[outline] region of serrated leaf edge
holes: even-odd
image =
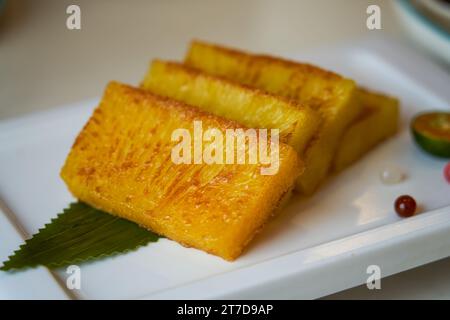
[[[26,246],[28,242],[32,239],[34,235],[38,234],[45,229],[57,219],[64,214],[74,206],[78,202],[72,202],[69,206],[65,208],[59,213],[54,217],[50,219],[50,221],[40,228],[28,239],[24,240],[24,243],[22,244],[10,255],[7,258],[0,267],[0,271],[13,272],[20,271],[28,269],[33,269],[39,266],[43,266],[48,268],[53,269],[72,264],[88,262],[88,261],[97,260],[103,259],[107,257],[111,257],[130,252],[135,251],[139,248],[151,242],[156,242],[159,240],[160,236],[155,233],[156,239],[154,240],[143,241],[133,248],[122,251],[115,251],[111,253],[101,254],[97,256],[90,256],[84,259],[78,258],[71,261],[65,260],[60,263],[51,263],[47,265],[35,264],[30,264],[26,266],[19,268],[8,268],[8,262],[10,262],[12,257],[13,257]]]
[[[142,247],[151,242],[156,242],[160,239],[156,237],[156,240],[144,240],[133,248],[127,249],[123,251],[116,251],[109,253],[101,254],[97,256],[90,256],[86,258],[82,259],[83,258],[79,258],[72,260],[64,260],[59,263],[51,263],[46,265],[42,265],[37,263],[28,265],[20,268],[7,268],[7,262],[9,262],[9,258],[13,256],[16,252],[21,250],[21,247],[26,244],[21,245],[18,250],[14,251],[14,253],[8,257],[8,259],[4,265],[0,267],[0,270],[8,272],[15,272],[29,269],[33,269],[40,266],[43,266],[51,270],[70,265],[74,264],[83,263],[95,260],[100,260],[108,257],[112,257],[131,252],[135,251],[139,248]]]
[[[7,257],[7,260],[4,261],[2,267],[1,265],[0,270],[6,271],[13,270],[18,270],[23,268],[10,268],[12,269],[7,268],[5,270],[5,267],[7,267],[8,262],[10,262],[12,257],[13,257],[26,246],[33,237],[34,235],[38,234],[45,229],[57,219],[62,215],[66,213],[70,208],[74,206],[75,203],[71,203],[68,207],[65,208],[59,213],[43,226],[37,230],[37,232],[32,235],[31,238],[24,240],[24,243],[19,246],[12,254]],[[34,265],[30,264],[29,268],[30,267],[34,268],[35,267],[39,265],[39,264]]]

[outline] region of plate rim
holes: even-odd
[[[437,230],[445,235],[450,234],[450,205],[435,210],[424,212],[419,215],[365,231],[322,244],[280,256],[255,264],[182,285],[158,291],[137,298],[142,299],[164,299],[169,297],[177,299],[202,299],[259,298],[263,299],[274,298],[271,294],[283,281],[287,286],[291,283],[300,281],[312,283],[314,276],[317,281],[321,275],[316,273],[307,280],[305,274],[294,270],[288,271],[285,259],[305,254],[305,252],[313,253],[327,246],[332,248],[342,242],[351,242],[352,240],[367,241],[374,237],[384,234],[390,236],[390,240],[375,241],[371,243],[370,254],[359,251],[354,247],[348,245],[348,250],[338,255],[330,256],[317,263],[327,266],[326,262],[342,263],[346,268],[356,267],[352,262],[353,254],[357,254],[367,260],[380,260],[383,255],[383,251],[397,245],[399,254],[407,244],[413,243],[415,239],[406,235],[421,231],[424,243],[433,243]],[[337,49],[348,50],[362,49],[376,52],[395,69],[399,70],[420,86],[445,101],[450,101],[450,93],[443,84],[450,83],[450,76],[423,55],[410,49],[394,39],[377,36],[370,36],[366,38],[341,44]],[[435,255],[431,247],[422,248],[422,262],[414,264],[410,263],[402,265],[397,261],[391,259],[390,264],[385,264],[383,270],[390,270],[382,276],[392,275],[428,263],[450,256],[450,235],[440,242],[447,244],[447,250]],[[338,283],[331,284],[314,292],[307,292],[303,291],[292,292],[285,287],[281,294],[288,296],[294,295],[305,299],[314,299],[365,283],[365,278],[346,279],[340,274]],[[245,288],[245,293],[240,289],[228,290],[228,292],[220,292],[219,288],[227,288],[226,284],[231,282],[238,283],[241,288]],[[405,239],[401,239],[394,233],[397,228],[409,228],[416,228],[405,235]],[[259,271],[265,275],[263,280],[252,284],[250,275]],[[417,228],[422,221],[435,222],[427,228]],[[331,272],[333,267],[328,264],[328,269],[322,265],[320,273]],[[424,78],[421,71],[425,68],[433,77]],[[234,275],[244,274],[250,269],[250,274],[232,279]],[[271,266],[267,270],[259,269],[267,264]],[[409,66],[421,65],[420,70]],[[197,295],[206,291],[209,295]],[[405,52],[409,53],[406,60],[404,55]],[[345,286],[340,285],[341,282],[346,282]],[[320,51],[320,47],[314,50]],[[361,265],[357,267],[362,270]],[[275,275],[274,270],[278,271]]]
[[[268,294],[284,283],[309,282],[318,277],[317,272],[330,272],[334,265],[328,262],[333,262],[352,267],[352,259],[356,253],[362,259],[381,257],[390,246],[407,245],[415,241],[409,235],[419,232],[425,241],[431,243],[440,234],[450,234],[450,205],[442,208],[424,213],[412,218],[392,223],[318,245],[272,258],[268,260],[187,283],[171,288],[167,288],[137,297],[141,299],[156,299],[172,297],[192,299],[198,296],[199,292],[203,293],[208,292],[208,296],[201,296],[206,299],[217,298],[236,298],[236,296],[249,297],[257,297],[267,298]],[[450,100],[450,92],[443,90],[445,83],[450,83],[450,76],[445,73],[434,64],[416,52],[408,52],[408,60],[403,54],[406,49],[394,41],[373,37],[339,46],[348,49],[358,49],[373,50],[379,53],[381,57],[426,89],[434,93],[437,97]],[[31,123],[51,115],[55,117],[67,116],[67,112],[77,112],[82,105],[88,104],[94,106],[99,98],[94,98],[67,105],[63,108],[46,110],[11,119],[0,120],[0,129],[15,128],[19,124],[21,129]],[[293,293],[304,298],[315,298],[361,284],[364,279],[360,278],[348,278],[344,279],[341,275],[339,281],[344,281],[345,285],[337,283],[315,291],[301,292],[284,289],[283,294]],[[288,259],[297,259],[306,254],[319,254],[325,248],[337,248],[344,242],[349,243],[346,251],[317,260],[312,265],[308,265],[307,272],[299,267],[293,270]],[[390,265],[385,266],[389,271],[382,276],[403,271],[413,267],[437,260],[446,256],[450,256],[450,237],[446,236],[441,243],[446,243],[448,249],[438,254],[433,253],[430,247],[422,248],[425,255],[420,264],[414,265],[400,265],[393,260]],[[389,238],[382,241],[375,241],[369,242],[371,246],[371,252],[365,252],[350,242],[359,241],[369,241],[379,234]],[[434,76],[429,79],[424,79],[419,69],[405,67],[416,64],[424,66]],[[251,283],[252,277],[244,276],[248,272],[253,273],[260,267],[264,280]],[[219,283],[229,283],[231,277],[237,277],[241,289],[234,287],[233,290]],[[408,229],[409,225],[409,232],[405,233],[403,238],[399,238],[395,233],[396,228]],[[420,228],[420,223],[429,222],[428,227]],[[309,280],[305,278],[308,273],[315,272]],[[312,266],[319,266],[316,270],[312,270]],[[227,288],[229,292],[224,292],[223,288]],[[206,289],[200,291],[199,286]],[[81,299],[90,297],[79,296]],[[6,137],[2,134],[0,140]],[[394,50],[399,47],[403,50]],[[271,267],[266,270],[267,265]]]
[[[424,243],[432,243],[437,239],[442,240],[439,244],[448,250],[437,255],[431,250],[433,246],[422,247],[422,262],[414,264],[391,260],[382,264],[383,277],[413,268],[445,257],[450,256],[450,237],[439,238],[435,235],[450,235],[450,205],[435,210],[422,213],[416,216],[372,229],[284,255],[252,265],[182,285],[138,297],[138,299],[212,299],[274,299],[272,295],[283,282],[288,285],[294,283],[309,283],[317,281],[327,273],[332,273],[336,264],[340,264],[345,268],[365,270],[363,263],[357,264],[351,260],[376,261],[383,260],[384,250],[397,247],[391,255],[396,255],[419,236]],[[302,299],[314,299],[365,283],[366,278],[352,279],[339,274],[339,279],[331,279],[333,283],[327,283],[327,287],[316,288],[314,293],[302,291],[296,292],[295,296]],[[236,291],[228,286],[230,282],[239,283],[241,293],[236,297]],[[314,259],[310,262],[298,264],[298,260],[308,259],[308,255]],[[264,282],[258,281],[254,274],[265,275]],[[292,296],[293,292],[285,288],[283,295]],[[208,292],[207,296],[203,294],[198,295],[199,292]],[[342,282],[347,284],[342,288]]]

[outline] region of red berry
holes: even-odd
[[[445,179],[446,179],[449,184],[450,182],[450,162],[448,162],[444,168],[444,171],[443,171]]]
[[[407,195],[403,195],[399,197],[398,197],[395,202],[395,210],[397,214],[403,217],[408,217],[413,216],[416,210],[416,201],[411,196]]]

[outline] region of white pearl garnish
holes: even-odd
[[[383,184],[385,184],[390,185],[399,183],[404,180],[405,176],[404,172],[398,167],[393,165],[388,165],[390,166],[386,166],[381,170],[380,174],[380,178]]]

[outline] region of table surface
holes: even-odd
[[[240,1],[174,0],[132,1],[98,0],[94,1],[28,0],[8,0],[4,12],[0,12],[0,120],[55,107],[99,95],[108,81],[112,79],[134,84],[139,82],[152,58],[180,59],[189,41],[194,38],[208,40],[256,51],[282,55],[316,47],[336,44],[365,36],[371,33],[402,38],[403,36],[389,1],[341,0],[332,1],[324,0],[293,1],[254,0]],[[382,290],[368,290],[364,285],[324,297],[331,299],[450,299],[450,257],[437,262],[382,279]],[[382,30],[368,30],[366,26],[366,9],[369,4],[377,4],[381,7]],[[66,8],[71,4],[78,4],[81,9],[81,30],[68,30],[66,26]]]

